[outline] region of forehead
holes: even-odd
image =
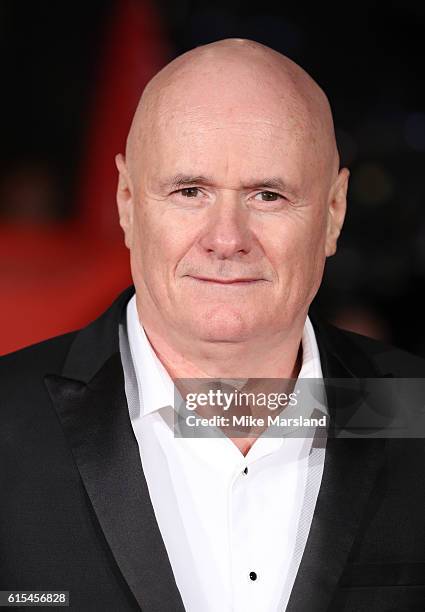
[[[143,167],[152,178],[159,178],[165,173],[179,173],[208,174],[224,180],[229,178],[249,182],[254,174],[290,175],[292,181],[300,182],[305,179],[306,169],[311,172],[318,155],[318,143],[316,131],[300,112],[283,113],[278,107],[262,109],[252,103],[239,106],[235,103],[229,105],[208,103],[176,108],[157,114],[152,123],[150,137],[146,143]]]
[[[179,67],[170,73],[169,68],[148,87],[141,108],[137,149],[139,153],[138,169],[146,178],[162,172],[230,176],[249,181],[253,173],[266,167],[268,174],[278,175],[282,171],[292,174],[297,180],[305,180],[324,169],[329,138],[330,117],[322,98],[311,83],[302,76],[288,72],[265,57],[252,62],[227,56],[219,61],[197,60]]]

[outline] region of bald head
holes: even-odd
[[[338,171],[339,162],[330,107],[326,95],[313,79],[299,66],[283,55],[259,43],[243,39],[226,39],[196,48],[176,58],[153,77],[144,90],[135,114],[127,140],[126,156],[129,171],[135,181],[144,154],[151,151],[159,132],[170,127],[172,121],[180,123],[183,116],[198,118],[208,121],[208,117],[220,115],[243,123],[245,117],[257,118],[267,128],[292,132],[295,138],[305,142],[310,151],[309,163],[318,165],[317,170],[335,178]]]

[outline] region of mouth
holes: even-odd
[[[259,278],[245,278],[223,279],[219,279],[211,278],[196,276],[190,276],[188,277],[200,283],[221,285],[236,286],[246,286],[255,284],[260,282],[264,282],[265,279]]]

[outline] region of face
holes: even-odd
[[[224,100],[222,90],[215,100],[212,95],[198,96],[195,104],[189,100],[156,117],[144,142],[143,151],[136,167],[137,181],[128,179],[123,161],[119,162],[122,178],[121,197],[119,192],[120,218],[131,254],[131,267],[141,313],[160,322],[162,328],[205,341],[236,342],[288,333],[304,322],[308,307],[320,285],[326,256],[334,252],[337,234],[331,224],[338,216],[329,173],[322,167],[317,143],[303,123],[273,104],[262,104],[260,100]]]

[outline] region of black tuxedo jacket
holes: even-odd
[[[118,323],[135,288],[126,289],[103,315],[87,327],[32,346],[0,358],[0,466],[1,488],[0,521],[0,590],[69,590],[71,609],[75,611],[123,612],[131,610],[149,612],[182,612],[184,608],[152,508],[128,412],[119,347]],[[425,445],[423,439],[328,439],[321,486],[306,547],[287,608],[288,612],[425,611]],[[324,377],[424,377],[425,368],[423,360],[368,339],[314,321]],[[331,394],[327,401],[331,417],[339,407]]]

